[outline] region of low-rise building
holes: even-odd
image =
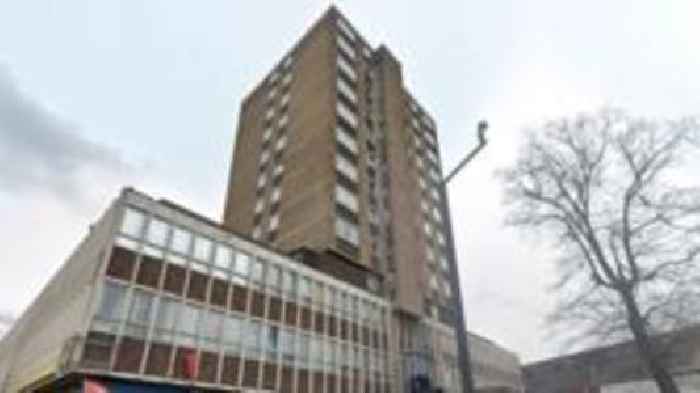
[[[641,361],[633,342],[629,341],[613,345],[593,349],[573,354],[528,364],[524,368],[523,374],[527,393],[553,393],[570,392],[593,393],[654,393],[658,391],[648,372]],[[679,331],[654,337],[654,342],[659,348],[663,361],[676,379],[681,393],[700,393],[700,327],[694,326]]]
[[[491,340],[473,333],[469,333],[469,346],[474,383],[477,392],[484,393],[520,393],[524,392],[521,371],[521,365],[518,356],[514,353],[497,344]]]
[[[124,392],[128,391],[174,393],[190,391],[209,392],[266,390],[293,393],[346,391],[387,392],[391,389],[392,354],[386,349],[391,333],[387,301],[371,292],[311,268],[268,247],[222,228],[216,223],[167,201],[159,200],[126,188],[92,228],[80,245],[0,342],[0,392]]]

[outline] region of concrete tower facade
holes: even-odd
[[[393,367],[403,389],[426,378],[446,391],[459,391],[461,381],[455,331],[465,331],[459,311],[461,304],[441,168],[435,121],[407,90],[401,64],[385,46],[373,48],[336,8],[331,7],[242,102],[238,119],[237,132],[223,219],[225,227],[271,245],[283,252],[295,254],[303,262],[386,298],[391,303],[393,328],[398,334],[393,335],[390,349],[398,354]]]

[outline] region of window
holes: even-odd
[[[345,104],[341,101],[337,101],[337,112],[340,117],[351,126],[356,129],[358,125],[358,119],[355,113]]]
[[[295,336],[292,330],[286,329],[282,329],[280,333],[280,339],[282,356],[285,363],[290,363],[294,361],[295,357]]]
[[[340,127],[336,127],[336,133],[337,141],[345,147],[352,152],[356,154],[358,153],[358,145],[355,137],[350,134],[344,130]]]
[[[450,269],[449,263],[447,258],[443,256],[441,256],[440,259],[440,265],[443,271],[447,273],[449,273]]]
[[[300,277],[299,282],[299,296],[302,301],[306,302],[310,301],[311,297],[311,283],[308,277]]]
[[[155,329],[162,331],[168,332],[173,330],[176,322],[179,320],[178,315],[179,307],[180,305],[178,301],[168,298],[161,298],[155,322]]]
[[[273,204],[279,201],[281,196],[281,190],[279,187],[275,187],[272,192],[271,195],[271,201]]]
[[[252,233],[252,237],[255,239],[259,239],[261,237],[262,233],[262,229],[258,226],[256,226],[253,231]]]
[[[268,127],[265,131],[263,135],[263,141],[268,141],[272,135],[272,129]]]
[[[266,330],[265,341],[265,348],[268,353],[274,354],[278,351],[279,347],[279,328],[271,325],[267,325],[265,329]]]
[[[248,277],[250,267],[250,263],[251,257],[246,254],[238,252],[236,256],[234,268],[234,273],[241,277]]]
[[[323,291],[323,284],[320,282],[315,282],[312,284],[313,298],[313,302],[319,305],[323,303],[324,294]]]
[[[419,177],[419,184],[421,189],[424,190],[427,188],[427,185],[425,180],[421,177]]]
[[[173,231],[172,239],[171,244],[171,249],[176,252],[185,255],[189,255],[190,251],[190,247],[192,236],[190,232],[184,229],[175,227]]]
[[[443,233],[441,232],[437,232],[437,240],[439,244],[444,246],[446,243],[446,239]]]
[[[262,200],[258,200],[255,207],[255,213],[257,214],[261,213],[264,207],[264,201]]]
[[[341,72],[348,78],[353,81],[357,81],[357,75],[352,65],[345,60],[342,56],[338,56],[337,58],[338,66]]]
[[[268,288],[274,289],[278,289],[280,286],[280,271],[279,267],[273,265],[269,265],[268,268],[266,283]]]
[[[435,259],[435,255],[433,249],[429,247],[427,247],[426,250],[426,259],[430,262],[434,261]]]
[[[103,287],[99,308],[96,317],[105,321],[118,321],[124,318],[124,308],[126,293],[126,289],[123,285],[114,284],[106,281]]]
[[[241,338],[241,320],[238,316],[230,315],[226,317],[224,323],[223,336],[223,340],[225,348],[229,350],[237,351],[239,347]]]
[[[284,166],[280,164],[277,164],[274,169],[273,174],[274,176],[278,176],[282,174],[284,171]]]
[[[201,237],[196,237],[195,241],[194,250],[194,258],[195,258],[201,261],[209,261],[211,253],[212,247],[212,243],[209,239]]]
[[[282,286],[283,290],[288,296],[293,297],[296,292],[296,274],[290,271],[284,270],[282,276]]]
[[[286,135],[285,135],[277,141],[276,148],[277,152],[285,148],[287,143],[287,139]]]
[[[269,108],[266,113],[265,119],[268,120],[270,120],[274,115],[274,108]]]
[[[443,290],[445,297],[450,298],[452,297],[452,292],[450,284],[448,280],[444,280],[443,283]]]
[[[272,100],[276,95],[277,93],[277,89],[273,87],[268,94],[268,100]]]
[[[260,352],[262,344],[262,332],[261,323],[256,321],[251,320],[247,323],[243,322],[245,338],[244,343],[248,352],[247,356],[255,356]]]
[[[231,267],[231,263],[233,258],[233,252],[230,247],[219,244],[217,247],[215,262],[216,266],[224,269],[228,269]]]
[[[427,201],[423,200],[421,200],[421,208],[423,212],[427,213],[430,211],[430,207]]]
[[[266,165],[269,160],[270,156],[270,152],[267,150],[263,150],[260,161],[261,166],[262,166]]]
[[[167,238],[168,230],[168,225],[164,222],[160,220],[156,219],[152,219],[149,226],[147,235],[148,241],[156,245],[160,246],[164,246],[166,242]]]
[[[346,40],[343,36],[339,35],[337,37],[337,42],[338,48],[342,53],[348,57],[353,60],[356,58],[356,52],[354,46]]]
[[[339,28],[349,39],[354,40],[356,38],[354,33],[347,23],[343,20],[343,19],[339,18],[337,20],[337,24]]]
[[[303,334],[298,336],[297,351],[297,356],[299,360],[303,363],[307,362],[308,357],[309,345],[310,345],[309,340],[309,335]]]
[[[128,235],[136,238],[140,238],[142,234],[142,229],[145,219],[144,214],[136,210],[129,208],[128,207],[125,211],[121,229],[121,232]]]
[[[429,222],[425,221],[427,222],[424,222],[424,227],[423,225],[424,232],[427,237],[431,237],[432,235],[432,228]]]
[[[263,188],[266,184],[267,181],[266,174],[264,173],[259,177],[257,186],[259,190],[260,189]]]
[[[292,75],[291,73],[287,73],[283,79],[282,82],[283,85],[286,86],[291,83],[292,79]]]
[[[211,311],[202,312],[202,315],[199,321],[199,336],[207,340],[214,341],[218,340],[221,335],[221,331],[223,324],[224,319],[222,313]]]
[[[325,362],[327,366],[332,369],[337,363],[337,348],[336,343],[332,341],[328,343],[327,351],[326,362]]]
[[[199,318],[200,317],[201,309],[197,307],[186,304],[181,306],[181,313],[177,322],[175,325],[175,329],[180,333],[185,335],[194,336],[196,333],[196,329]]]
[[[438,208],[437,207],[433,207],[432,211],[433,217],[436,222],[441,223],[442,221],[442,216]]]
[[[288,104],[288,103],[290,99],[290,95],[291,94],[287,93],[282,98],[280,102],[280,107],[283,107]]]
[[[264,266],[262,262],[257,260],[252,263],[251,274],[251,280],[257,283],[263,283],[264,273]]]
[[[326,291],[325,302],[327,306],[329,309],[333,307],[335,303],[336,291],[336,289],[332,287],[328,287]]]
[[[282,128],[286,126],[288,122],[289,118],[287,114],[286,114],[281,118],[279,120],[277,126],[278,128]]]
[[[357,225],[346,220],[340,217],[336,217],[336,232],[337,236],[349,243],[355,246],[359,246],[359,235]]]
[[[358,198],[353,192],[338,184],[336,186],[336,201],[344,206],[350,210],[354,212],[358,212]]]
[[[429,283],[431,289],[433,290],[437,290],[438,288],[438,283],[436,275],[432,274],[431,275]]]
[[[279,224],[279,215],[274,215],[274,216],[270,218],[269,226],[269,230],[272,231],[276,230],[278,228]]]
[[[432,190],[431,188],[431,195],[433,199],[437,202],[441,201],[440,200],[440,196],[438,192],[434,187]]]
[[[127,331],[124,333],[127,335],[139,337],[145,337],[149,325],[154,297],[151,293],[140,290],[133,291],[131,307],[128,317]]]
[[[357,182],[358,178],[358,172],[355,164],[340,155],[336,155],[336,169],[342,174],[352,181]]]
[[[342,79],[338,77],[337,84],[337,90],[353,103],[357,104],[358,99],[356,94],[353,88],[346,82]]]

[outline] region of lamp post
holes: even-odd
[[[477,129],[478,145],[469,152],[447,176],[443,179],[441,183],[443,195],[443,216],[447,221],[447,235],[449,244],[448,251],[450,255],[450,284],[452,293],[456,295],[456,302],[455,306],[456,316],[455,326],[458,351],[458,361],[462,376],[462,389],[464,393],[475,393],[474,384],[471,365],[471,361],[468,346],[468,336],[466,326],[466,319],[464,314],[462,294],[460,288],[458,271],[456,263],[456,257],[451,216],[450,215],[447,188],[448,183],[470,162],[474,159],[479,152],[487,145],[486,132],[488,128],[488,124],[484,119],[478,123]]]

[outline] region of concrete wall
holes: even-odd
[[[84,334],[86,326],[87,316],[93,297],[95,278],[105,257],[105,251],[113,232],[116,209],[110,208],[92,228],[85,238],[44,288],[41,293],[18,320],[0,344],[0,392],[10,393],[42,377],[51,375],[58,371],[69,358],[71,340]]]
[[[659,391],[655,383],[650,380],[641,380],[639,381],[635,381],[622,383],[610,384],[602,386],[600,392],[603,393],[658,393]],[[676,382],[681,393],[700,393],[700,374],[687,375],[679,376],[675,378]]]
[[[503,387],[508,388],[510,392],[520,392],[524,391],[521,372],[521,367],[519,359],[515,354],[487,339],[477,335],[469,333],[468,337],[475,387],[478,389],[483,389]]]

